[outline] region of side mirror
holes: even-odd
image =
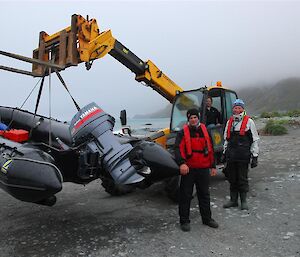
[[[121,110],[120,113],[120,117],[121,125],[124,126],[127,124],[127,117],[126,110]]]

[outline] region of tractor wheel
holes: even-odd
[[[165,183],[165,190],[167,194],[167,195],[173,202],[178,203],[179,199],[179,195],[180,181],[180,176],[176,176],[166,180]]]

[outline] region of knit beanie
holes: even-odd
[[[244,109],[245,109],[245,105],[244,101],[240,99],[236,99],[233,103],[233,107],[232,105],[233,109],[235,106],[239,106],[243,108]]]
[[[196,115],[198,118],[199,120],[200,114],[199,116],[199,111],[195,108],[191,108],[193,109],[189,109],[187,112],[187,117],[188,121],[189,119],[192,115]]]

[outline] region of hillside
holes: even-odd
[[[289,110],[300,109],[300,78],[289,78],[278,81],[275,85],[250,85],[246,88],[240,89],[235,89],[239,97],[245,101],[246,105],[247,112],[251,115],[255,114],[259,114],[265,111],[285,111]],[[165,108],[150,114],[140,115],[135,115],[134,118],[165,118],[170,117],[171,110],[172,106],[169,103]]]
[[[290,78],[279,81],[275,85],[261,88],[253,86],[253,87],[246,89],[237,90],[239,97],[243,99],[246,103],[247,109],[249,113],[255,114],[259,114],[265,111],[284,111],[296,109],[300,109],[300,103],[299,99],[300,95],[300,78]]]

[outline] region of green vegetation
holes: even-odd
[[[289,121],[279,121],[269,120],[265,126],[264,131],[266,134],[275,135],[280,135],[287,134],[287,130],[286,127],[283,126],[283,124],[288,124]]]
[[[287,119],[283,120],[276,120],[276,124],[281,125],[290,125],[290,120],[285,120]]]
[[[261,113],[260,117],[263,118],[268,118],[279,117],[282,115],[278,112],[265,112]]]
[[[267,118],[282,117],[286,116],[293,117],[299,117],[300,115],[300,110],[298,109],[294,110],[292,110],[284,112],[280,112],[276,111],[272,112],[265,112],[261,113],[260,117],[263,118]]]
[[[294,117],[299,117],[300,115],[300,110],[299,109],[297,110],[291,110],[287,112],[287,116]]]

